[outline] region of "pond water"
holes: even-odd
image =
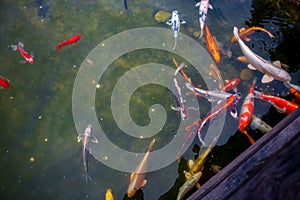
[[[145,152],[150,141],[155,137],[154,152],[167,145],[175,138],[182,121],[179,112],[174,111],[169,107],[176,104],[172,90],[173,74],[176,68],[172,61],[175,57],[178,63],[183,62],[189,66],[184,69],[195,85],[201,85],[205,88],[213,87],[215,83],[214,78],[208,75],[209,65],[213,60],[207,50],[204,38],[198,39],[199,32],[198,9],[195,1],[147,1],[143,0],[127,1],[128,11],[123,8],[123,1],[96,0],[86,1],[57,0],[15,1],[0,0],[0,54],[0,75],[10,80],[10,88],[0,90],[0,167],[0,199],[7,199],[105,199],[105,193],[108,188],[112,189],[115,199],[125,199],[131,172],[119,168],[132,168],[141,157],[115,156],[117,147],[136,154]],[[287,88],[279,81],[261,84],[262,73],[255,71],[248,71],[245,77],[240,73],[248,67],[237,59],[242,53],[237,43],[231,43],[233,26],[242,27],[260,26],[270,31],[276,38],[272,39],[263,32],[256,32],[249,36],[251,40],[245,44],[266,60],[278,60],[289,66],[287,70],[292,78],[292,84],[300,85],[299,55],[300,9],[293,1],[275,1],[215,0],[210,2],[214,9],[208,11],[206,22],[212,34],[216,38],[221,49],[221,62],[216,64],[221,73],[223,80],[242,77],[237,90],[245,97],[252,83],[252,77],[257,77],[256,90],[287,99],[291,98]],[[176,199],[178,191],[185,179],[183,173],[187,168],[186,161],[198,155],[201,144],[197,136],[178,162],[174,155],[161,155],[151,161],[154,167],[146,175],[147,183],[136,195],[133,199]],[[207,160],[200,183],[204,184],[213,174],[209,165],[218,165],[222,168],[251,145],[245,136],[238,131],[238,122],[227,113],[221,133],[221,139],[214,148]],[[93,132],[100,144],[92,144],[93,154],[89,160],[89,173],[91,180],[86,184],[82,159],[82,144],[77,141],[77,135],[83,133],[89,122],[94,126]],[[165,34],[157,34],[149,32],[141,38],[137,37],[132,47],[127,43],[131,38],[121,37],[118,44],[113,42],[111,52],[105,51],[109,38],[124,31],[144,27],[166,28],[170,31]],[[177,10],[186,23],[181,25],[177,47],[172,51],[174,39],[170,26],[155,21],[154,16],[159,9],[170,12]],[[129,99],[118,97],[117,106],[123,103],[130,112],[129,116],[123,110],[114,110],[120,121],[116,122],[111,106],[116,99],[111,98],[116,85],[139,83],[144,83],[133,91]],[[260,100],[255,100],[254,114],[273,126],[286,116],[279,113],[267,103]],[[118,127],[129,118],[141,127],[146,126],[154,119],[153,131],[148,131],[150,135],[147,139],[146,132],[133,133],[134,138]],[[34,65],[19,63],[23,59],[18,51],[12,51],[11,44],[16,45],[19,41],[23,42],[25,51],[34,53]],[[75,44],[67,45],[57,52],[54,46],[76,34],[81,34],[81,39]],[[100,123],[103,132],[113,144],[110,152],[103,153],[101,145],[105,139],[100,136],[99,127]],[[210,110],[212,104],[204,99],[199,99],[198,104],[201,118]],[[152,46],[146,42],[163,44],[160,48],[133,49],[136,44],[146,44]],[[199,51],[184,48],[189,44],[187,37],[200,46]],[[98,122],[91,121],[83,109],[92,110]],[[249,129],[249,133],[256,141],[263,135],[257,131]],[[73,100],[82,94],[94,92],[79,102]],[[200,66],[192,66],[194,53],[200,62]],[[101,57],[113,60],[106,67]],[[147,70],[142,67],[148,63],[160,63],[159,67],[146,65]],[[89,66],[93,66],[95,71],[88,75],[83,70],[90,70]],[[122,54],[116,54],[125,46],[129,51]],[[74,114],[77,105],[82,107],[81,113]],[[141,72],[136,75],[134,70],[137,66],[141,66]],[[197,116],[197,111],[190,109],[190,116]],[[110,167],[110,161],[116,162],[119,167]],[[152,84],[160,81],[171,87],[167,88],[160,84]],[[162,105],[166,111],[155,113]],[[117,90],[118,94],[129,88],[125,87]],[[74,86],[78,86],[79,92],[74,94]],[[80,73],[85,82],[78,82]],[[243,98],[237,107],[239,113]],[[197,67],[201,68],[203,74],[196,71]],[[184,127],[194,121],[184,122]],[[188,52],[188,56],[183,56],[182,52]],[[94,100],[90,108],[89,100]],[[146,71],[152,67],[154,72]],[[128,79],[125,74],[132,73]],[[159,107],[150,107],[158,103]],[[90,52],[100,53],[95,55]],[[209,86],[206,81],[211,81]]]

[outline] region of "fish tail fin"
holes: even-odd
[[[155,138],[154,138],[149,145],[148,150],[146,151],[150,152],[155,142]]]
[[[18,47],[17,45],[11,45],[13,51],[16,51]]]
[[[57,51],[60,51],[62,46],[58,45],[55,47]]]
[[[19,47],[24,48],[24,44],[23,43],[19,41],[18,44]]]
[[[201,39],[203,35],[203,28],[202,30],[201,28],[200,33],[199,39]]]
[[[239,31],[237,27],[235,26],[233,30],[233,33],[236,38],[237,41],[240,40],[239,35],[238,31],[239,33]]]

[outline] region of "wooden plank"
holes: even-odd
[[[222,170],[218,174],[213,177],[207,182],[198,190],[192,195],[187,200],[204,199],[222,199],[234,195],[237,191],[241,187],[248,182],[251,177],[253,178],[249,172],[257,170],[256,168],[260,165],[262,161],[264,162],[273,157],[271,156],[277,155],[286,148],[288,148],[291,143],[299,137],[300,117],[300,109],[298,109],[286,117],[280,122],[268,133],[261,138],[233,161]]]

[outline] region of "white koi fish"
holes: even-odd
[[[199,20],[201,32],[199,37],[200,39],[203,35],[203,31],[206,18],[206,16],[208,12],[208,8],[213,9],[212,5],[209,4],[209,0],[202,0],[196,4],[196,5],[194,6],[199,7]]]
[[[88,174],[88,161],[89,153],[90,155],[92,151],[91,148],[91,143],[98,143],[98,142],[97,138],[92,135],[92,125],[89,124],[82,135],[81,133],[77,138],[80,142],[82,140],[83,147],[82,150],[83,162],[85,173],[86,182],[88,182],[88,178],[89,180],[90,178]]]
[[[265,74],[262,79],[262,83],[267,83],[273,81],[274,79],[277,80],[285,82],[289,82],[291,80],[291,76],[284,70],[281,68],[281,64],[280,61],[276,61],[273,63],[264,59],[256,54],[248,48],[245,44],[240,38],[238,32],[239,31],[237,27],[234,27],[233,32],[234,36],[236,37],[241,50],[249,63],[248,68],[253,70],[257,70]]]
[[[130,177],[130,181],[127,192],[127,195],[129,198],[134,196],[138,190],[146,185],[147,181],[147,180],[144,179],[146,174],[145,172],[147,168],[148,159],[150,154],[150,152],[155,142],[155,140],[154,138],[151,142],[145,155],[138,165],[134,172],[132,173]]]
[[[174,34],[174,43],[173,50],[175,50],[177,44],[179,31],[180,29],[180,24],[185,24],[186,22],[184,20],[180,19],[177,9],[176,11],[175,9],[172,13],[172,15],[171,19],[170,19],[165,23],[169,25],[170,25],[172,30],[173,30]]]

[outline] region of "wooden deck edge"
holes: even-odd
[[[208,181],[198,190],[188,198],[188,200],[205,199],[222,199],[230,194],[245,181],[249,179],[249,176],[245,173],[250,171],[263,160],[267,158],[271,155],[281,150],[294,140],[297,137],[299,137],[300,121],[300,108],[299,108],[287,116],[275,126],[268,133],[263,136],[244,152],[229,164],[222,170]]]

